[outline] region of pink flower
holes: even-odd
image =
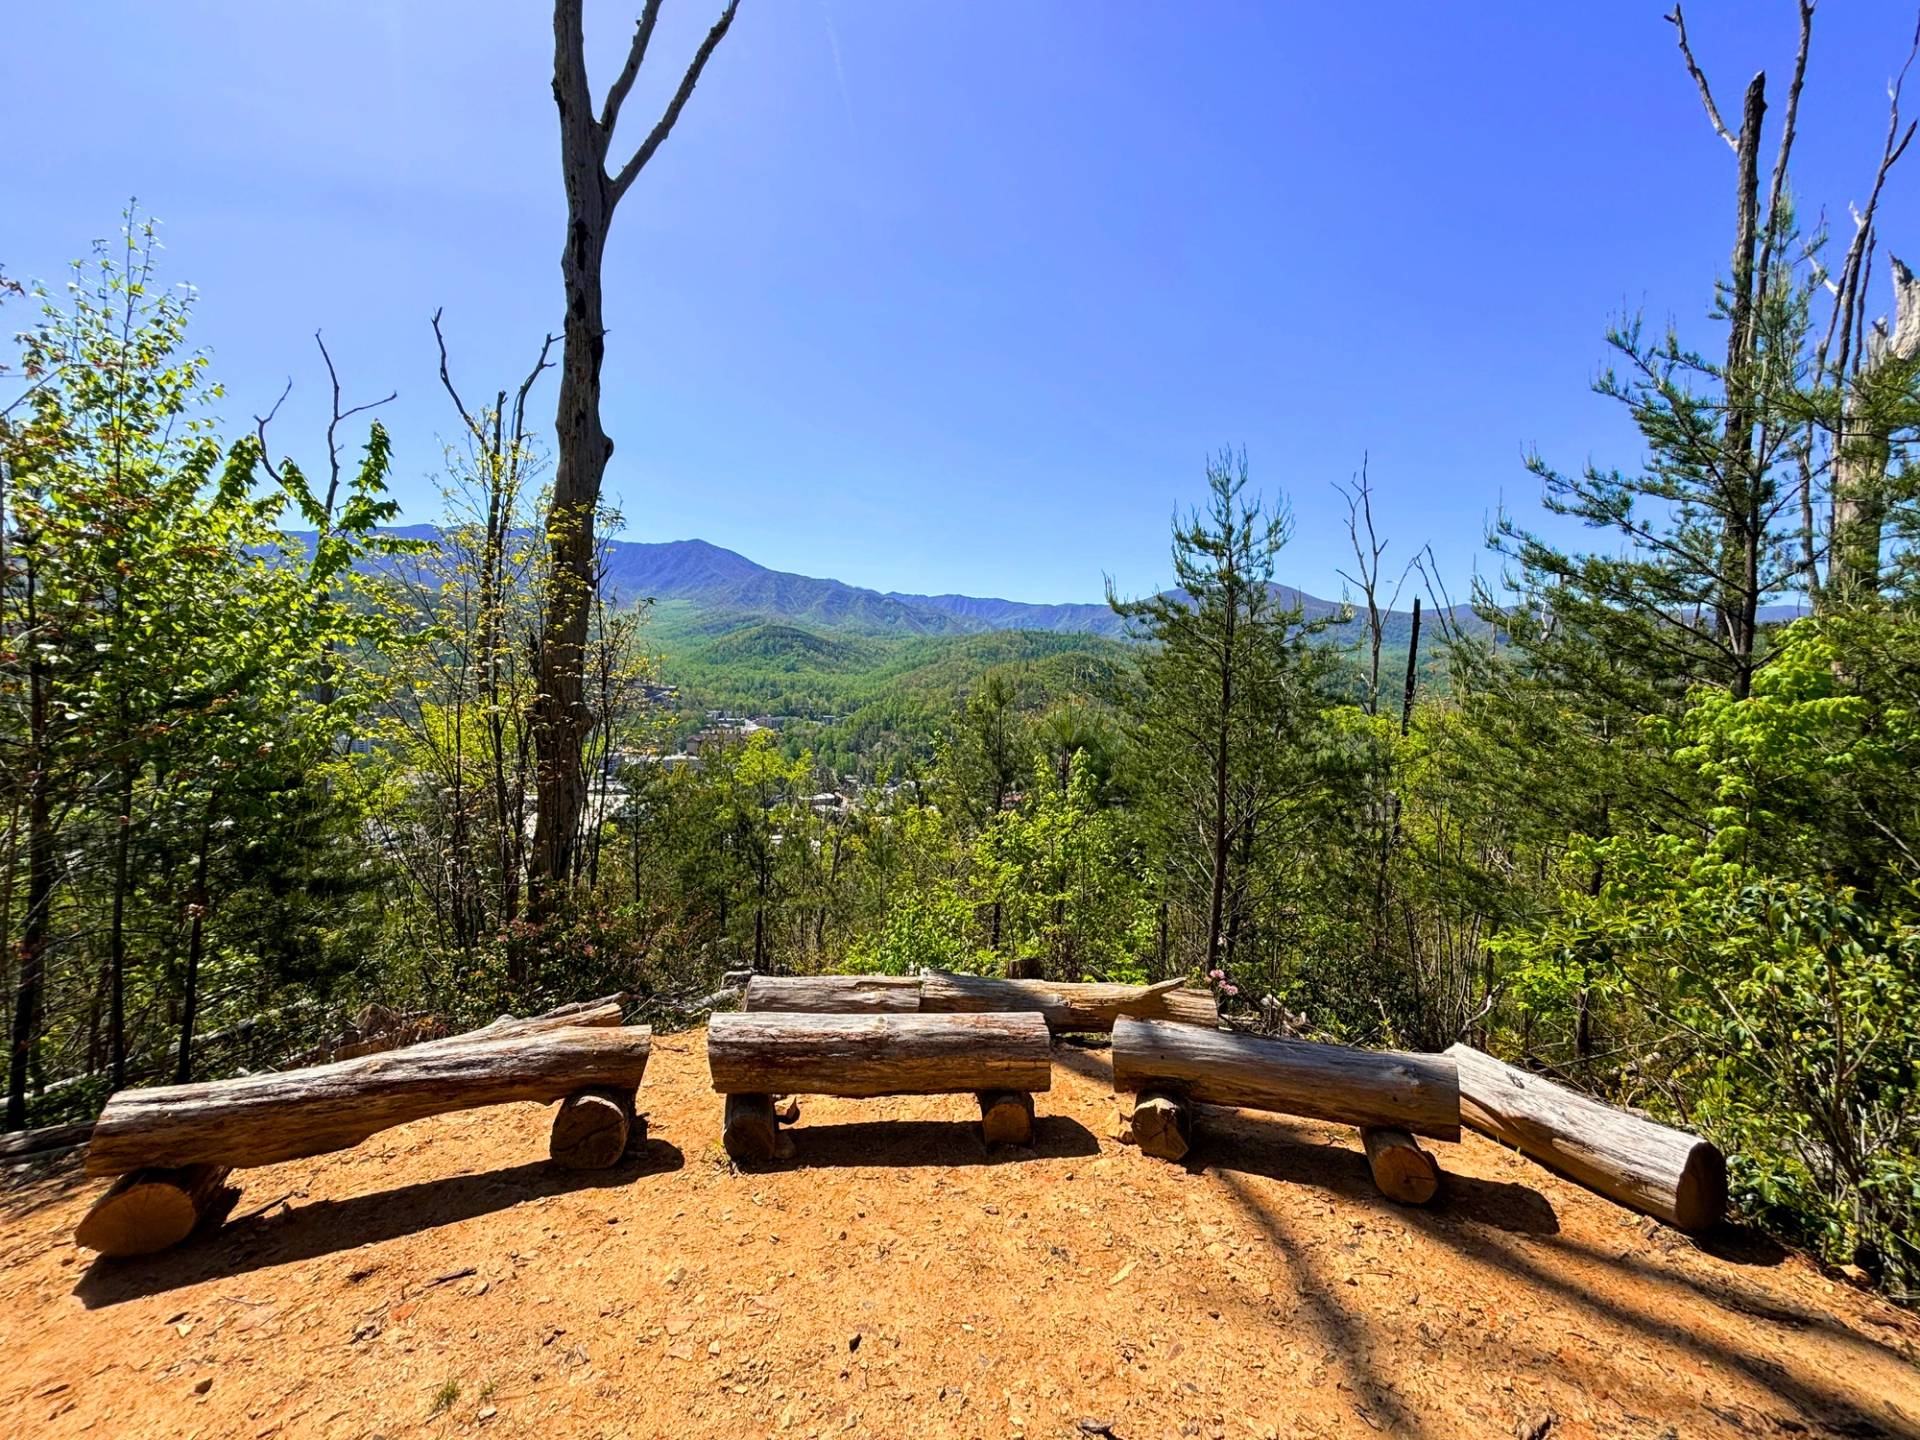
[[[1239,994],[1239,987],[1231,983],[1222,983],[1221,988],[1223,993],[1231,996]]]
[[[1210,978],[1215,981],[1223,981],[1225,977],[1225,972],[1220,969],[1214,969],[1209,972]]]

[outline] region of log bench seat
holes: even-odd
[[[476,1031],[326,1064],[212,1082],[122,1090],[113,1095],[94,1126],[84,1166],[88,1175],[120,1177],[78,1224],[76,1242],[105,1255],[149,1254],[181,1241],[231,1194],[225,1182],[231,1169],[267,1165],[345,1149],[382,1130],[438,1114],[509,1102],[559,1102],[548,1149],[554,1161],[572,1168],[606,1168],[618,1162],[639,1125],[633,1108],[650,1052],[650,1028],[620,1025],[625,996],[614,996],[523,1019],[504,1017]]]
[[[1135,1095],[1129,1134],[1143,1153],[1174,1160],[1183,1159],[1191,1144],[1194,1102],[1282,1113],[1358,1126],[1374,1180],[1388,1196],[1406,1203],[1426,1203],[1438,1190],[1439,1168],[1415,1140],[1416,1135],[1458,1142],[1462,1111],[1456,1062],[1441,1055],[1366,1051],[1343,1046],[1251,1035],[1123,1016],[1115,1021],[1112,1048],[1115,1092]]]
[[[987,1143],[1027,1144],[1033,1136],[1033,1093],[1051,1089],[1050,1033],[1044,1016],[1034,1012],[968,1014],[747,1012],[713,1016],[708,1029],[708,1056],[714,1090],[726,1097],[722,1143],[735,1161],[766,1161],[792,1153],[779,1129],[774,1096],[817,1095],[853,1098],[974,1092]]]

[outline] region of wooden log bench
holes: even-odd
[[[722,1143],[735,1161],[764,1162],[790,1153],[779,1132],[773,1096],[812,1095],[854,1098],[974,1092],[979,1104],[983,1133],[990,1144],[1030,1144],[1034,1117],[1032,1094],[1051,1088],[1050,1034],[1042,1016],[1030,1012],[932,1015],[875,1011],[866,1013],[752,1012],[714,1015],[708,1026],[708,1052],[713,1088],[726,1097]]]
[[[609,997],[522,1019],[504,1017],[476,1031],[334,1063],[196,1084],[123,1090],[112,1096],[93,1128],[84,1165],[88,1175],[121,1177],[95,1203],[76,1230],[76,1241],[105,1255],[147,1254],[183,1240],[220,1201],[231,1169],[272,1164],[347,1148],[382,1130],[442,1113],[517,1101],[560,1102],[548,1148],[555,1161],[576,1168],[610,1167],[625,1152],[636,1124],[634,1101],[650,1052],[650,1029],[620,1025],[623,997]]]
[[[1186,1156],[1192,1140],[1192,1105],[1201,1103],[1277,1112],[1359,1126],[1373,1177],[1385,1194],[1407,1203],[1426,1203],[1438,1190],[1438,1167],[1413,1137],[1420,1135],[1457,1142],[1462,1121],[1456,1065],[1445,1056],[1371,1051],[1122,1016],[1113,1031],[1113,1071],[1115,1092],[1135,1095],[1130,1128],[1132,1140],[1144,1153],[1176,1161]]]
[[[1710,1228],[1724,1219],[1727,1194],[1726,1164],[1722,1152],[1708,1141],[1617,1108],[1510,1065],[1463,1043],[1446,1051],[1458,1067],[1463,1121],[1470,1127],[1519,1150],[1557,1172],[1625,1206],[1652,1215],[1684,1231],[1696,1233]]]
[[[911,1013],[932,1014],[1029,1012],[1041,1014],[1051,1033],[1108,1033],[1121,1014],[1218,1027],[1218,1006],[1211,992],[1189,988],[1178,978],[1151,985],[1067,982],[1000,978],[928,971],[915,976],[886,976],[750,977],[746,986],[742,1009],[750,1013]]]

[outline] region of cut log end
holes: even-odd
[[[728,1155],[736,1162],[763,1163],[778,1158],[782,1149],[773,1099],[769,1094],[729,1094],[725,1100],[723,1144]]]
[[[227,1193],[225,1183],[229,1170],[226,1166],[194,1165],[172,1169],[143,1169],[124,1174],[96,1201],[75,1230],[76,1243],[108,1257],[130,1257],[155,1253],[185,1240],[220,1204]]]
[[[1388,1127],[1369,1127],[1362,1130],[1363,1143],[1375,1183],[1389,1198],[1404,1204],[1423,1205],[1432,1200],[1439,1189],[1439,1168],[1434,1158],[1420,1147],[1414,1137],[1404,1130]]]
[[[617,1164],[633,1140],[635,1092],[611,1087],[589,1087],[564,1098],[555,1115],[550,1140],[550,1157],[564,1167],[577,1170],[607,1169]]]
[[[1711,1229],[1725,1218],[1727,1199],[1727,1171],[1723,1154],[1718,1147],[1704,1141],[1696,1144],[1688,1156],[1675,1189],[1674,1206],[1674,1225],[1683,1231],[1695,1234]]]
[[[1035,1107],[1031,1092],[1008,1090],[978,1092],[983,1134],[987,1145],[1031,1145],[1033,1136]]]
[[[1138,1096],[1131,1122],[1132,1141],[1146,1154],[1173,1161],[1183,1160],[1191,1146],[1191,1113],[1189,1105],[1182,1097],[1163,1091],[1145,1091]]]

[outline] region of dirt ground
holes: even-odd
[[[544,1160],[549,1111],[531,1104],[453,1115],[386,1132],[348,1153],[239,1173],[242,1195],[225,1229],[149,1260],[91,1263],[70,1232],[102,1182],[84,1180],[73,1161],[10,1170],[0,1207],[0,1437],[193,1436],[890,1437],[1637,1436],[1920,1436],[1920,1321],[1764,1243],[1733,1233],[1700,1244],[1595,1197],[1478,1137],[1436,1147],[1449,1182],[1433,1209],[1398,1208],[1374,1191],[1354,1131],[1211,1110],[1189,1166],[1166,1165],[1116,1143],[1105,1053],[1061,1046],[1033,1149],[986,1155],[966,1096],[803,1103],[795,1160],[758,1174],[732,1171],[717,1143],[721,1101],[708,1089],[703,1032],[659,1037],[642,1099],[652,1135],[617,1171],[581,1177]]]

